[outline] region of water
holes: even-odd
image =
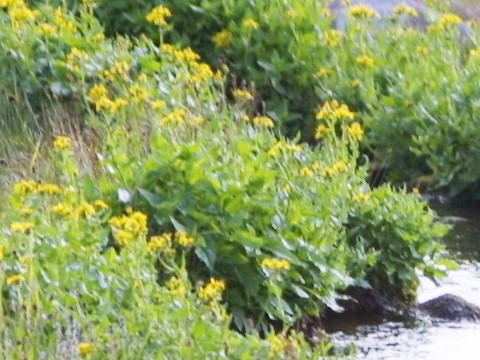
[[[332,334],[333,339],[341,347],[353,343],[357,346],[357,359],[380,360],[396,360],[400,359],[411,360],[480,360],[480,324],[467,322],[417,322],[413,324],[407,324],[400,322],[383,322],[378,319],[369,319],[362,324],[356,323],[342,324],[342,330]],[[449,251],[461,264],[457,270],[451,271],[447,277],[437,286],[428,279],[422,279],[419,291],[418,302],[423,302],[437,297],[446,293],[457,295],[480,307],[480,207],[455,208],[438,204],[432,204],[444,221],[455,225],[455,227],[444,241]]]

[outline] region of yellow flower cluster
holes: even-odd
[[[352,198],[353,203],[354,202],[362,202],[369,201],[371,198],[371,194],[367,194],[361,193],[356,195]]]
[[[255,99],[254,98],[254,97],[248,90],[242,89],[236,89],[232,92],[235,97],[242,98],[249,100]]]
[[[73,71],[79,71],[81,62],[86,60],[89,59],[89,55],[86,51],[76,48],[72,48],[70,52],[67,56],[66,62],[67,66],[67,67]]]
[[[231,44],[232,34],[230,31],[225,29],[217,33],[213,38],[214,44],[218,47],[225,47],[230,45]]]
[[[54,21],[56,25],[65,30],[72,31],[70,32],[75,32],[77,31],[77,27],[75,23],[71,21],[66,20],[65,16],[65,12],[63,8],[59,7],[55,9],[54,14]]]
[[[77,349],[79,353],[81,356],[85,356],[90,354],[93,352],[94,348],[92,343],[90,342],[82,342],[78,344]]]
[[[147,223],[148,219],[146,214],[138,211],[132,211],[131,209],[127,210],[128,215],[117,216],[110,218],[109,223],[112,228],[114,232],[116,240],[122,245],[126,244],[128,240],[136,236],[141,236],[145,235],[148,231]]]
[[[70,137],[64,136],[57,136],[53,142],[53,146],[56,151],[59,151],[71,149],[72,145],[72,140]]]
[[[220,300],[222,296],[223,292],[226,288],[226,283],[223,281],[212,278],[211,278],[209,283],[199,289],[199,298],[205,300]]]
[[[303,150],[302,146],[296,144],[292,144],[286,143],[282,141],[278,141],[268,152],[268,155],[273,156],[275,156],[279,154],[281,150],[287,150],[297,152],[297,151],[301,151]]]
[[[450,25],[454,25],[463,22],[463,20],[459,15],[451,13],[446,13],[448,14],[445,14],[440,18],[438,22],[441,27],[444,28]]]
[[[177,231],[175,235],[176,237],[176,241],[181,245],[185,247],[189,246],[195,243],[195,239],[191,237],[184,231]]]
[[[173,15],[170,9],[164,6],[160,5],[152,9],[148,15],[147,14],[146,19],[147,21],[156,25],[166,25],[168,24],[166,20],[166,18],[167,18]]]
[[[10,230],[13,232],[26,232],[32,229],[36,226],[35,223],[31,222],[14,222],[10,224]]]
[[[18,195],[23,197],[29,193],[34,193],[36,190],[38,184],[36,181],[32,180],[24,180],[17,183],[14,186],[14,192]]]
[[[320,68],[315,74],[315,76],[319,77],[323,77],[328,75],[332,73],[333,72],[329,69],[322,67],[324,68]]]
[[[0,246],[0,261],[4,259],[5,259],[6,255],[6,253],[5,246],[1,245]]]
[[[304,176],[310,177],[314,175],[314,171],[309,167],[307,166],[305,166],[301,168],[300,173],[303,177]]]
[[[169,289],[170,293],[176,297],[181,297],[187,293],[188,289],[184,281],[175,276],[172,276],[167,282],[166,284],[168,289]]]
[[[26,281],[26,279],[24,275],[20,274],[17,274],[12,276],[8,278],[7,277],[6,283],[10,285],[13,284],[20,282]]]
[[[318,139],[322,138],[324,135],[325,134],[332,131],[332,129],[331,128],[326,126],[323,124],[322,124],[318,126],[317,127],[315,131],[315,138]]]
[[[344,35],[343,32],[340,31],[336,29],[332,29],[325,32],[325,44],[331,47],[337,47],[339,46]]]
[[[88,96],[91,101],[96,102],[100,100],[100,99],[104,97],[108,97],[109,93],[109,92],[108,88],[104,85],[94,85],[89,91]]]
[[[41,194],[44,193],[51,194],[49,195],[57,194],[61,192],[61,187],[56,184],[40,184],[39,186],[38,184],[36,191]]]
[[[333,100],[325,103],[315,117],[319,120],[325,119],[338,120],[342,118],[353,119],[355,118],[355,112],[350,111],[349,107],[345,104],[340,104],[337,100]]]
[[[135,84],[130,86],[127,90],[130,95],[133,102],[141,102],[149,98],[150,94],[148,91],[137,84]]]
[[[167,105],[165,101],[160,99],[155,99],[157,100],[152,100],[150,103],[151,107],[156,110],[164,108]]]
[[[53,35],[57,34],[58,31],[56,27],[48,23],[43,23],[38,25],[38,28],[41,33],[47,35]]]
[[[35,20],[39,13],[37,10],[33,10],[26,6],[15,6],[10,9],[9,14],[10,18],[16,21],[31,21]]]
[[[128,78],[128,74],[131,70],[131,66],[128,62],[123,60],[124,61],[119,61],[114,64],[110,69],[106,70],[105,70],[104,74],[108,79],[112,81],[114,80],[116,75],[123,76],[124,78]]]
[[[164,233],[164,234],[150,237],[150,240],[147,245],[147,251],[149,252],[153,252],[159,249],[162,249],[171,248],[172,241],[173,235],[172,233]]]
[[[100,209],[109,209],[110,207],[104,200],[98,199],[99,200],[95,200],[94,203],[95,206]]]
[[[243,24],[243,26],[247,28],[258,29],[260,26],[260,24],[256,21],[252,19],[245,19],[242,24]]]
[[[349,15],[354,16],[352,17],[367,18],[371,18],[375,17],[379,18],[380,14],[374,9],[370,6],[366,5],[355,5],[350,7],[349,11]]]
[[[261,266],[265,268],[276,270],[288,270],[291,268],[291,264],[288,260],[284,259],[272,258],[266,258],[261,261]]]
[[[397,15],[406,14],[416,17],[419,15],[417,9],[403,3],[398,5],[393,9],[393,14]]]
[[[209,64],[203,63],[191,62],[190,65],[195,71],[196,72],[192,75],[188,76],[188,79],[194,82],[195,83],[200,83],[213,77],[214,75],[212,69]]]
[[[161,119],[160,122],[163,125],[165,125],[173,123],[177,123],[177,124],[186,122],[187,111],[184,109],[176,109]]]
[[[361,124],[357,122],[354,122],[349,126],[347,130],[350,135],[357,140],[362,140],[364,136],[364,130]]]
[[[73,209],[71,205],[66,203],[58,203],[52,207],[52,212],[62,215],[66,216],[71,214],[73,213]]]
[[[23,0],[0,0],[0,7],[6,8],[9,7],[16,6],[20,6],[25,5],[25,1]]]
[[[78,217],[85,217],[92,216],[96,214],[96,210],[94,206],[91,204],[87,202],[83,202],[76,210],[76,215],[77,213]]]
[[[324,169],[324,172],[325,176],[333,176],[341,171],[342,171],[348,168],[348,166],[346,162],[344,161],[339,161],[337,162],[331,166]]]
[[[273,128],[275,125],[274,121],[270,117],[264,116],[257,116],[259,117],[254,117],[251,121],[255,126],[260,127]]]
[[[356,63],[361,64],[367,66],[365,67],[373,68],[374,64],[374,59],[368,56],[364,55],[356,58]]]

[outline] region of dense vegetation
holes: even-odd
[[[218,2],[210,9],[172,4],[170,8],[149,3],[138,22],[141,29],[144,19],[159,37],[107,37],[94,14],[95,4],[88,1],[75,5],[75,11],[36,2],[33,9],[16,0],[0,2],[0,48],[2,108],[2,146],[10,173],[7,205],[2,205],[3,230],[0,234],[0,326],[2,339],[0,353],[4,359],[69,358],[199,358],[317,358],[328,353],[331,345],[326,342],[312,348],[291,327],[302,317],[321,314],[327,306],[337,311],[338,292],[350,286],[373,287],[392,299],[407,303],[413,301],[420,273],[435,278],[442,276],[448,262],[441,258],[442,246],[437,242],[447,231],[417,192],[384,185],[374,189],[367,183],[370,161],[360,153],[364,137],[374,139],[374,111],[361,101],[383,105],[372,75],[371,58],[357,54],[355,37],[366,47],[376,37],[365,36],[375,29],[369,19],[358,19],[360,25],[348,37],[329,29],[332,20],[328,11],[317,9],[318,2],[258,2],[255,13],[246,2]],[[167,37],[178,43],[194,35],[176,25],[183,22],[197,25],[196,33],[213,34],[203,40],[223,49],[233,76],[225,66],[216,70],[191,48],[167,43]],[[371,82],[366,94],[340,91],[341,80],[319,80],[333,75],[334,64],[338,75],[344,67],[363,83]],[[291,135],[297,127],[316,136],[318,143],[301,143],[281,135],[281,127]],[[269,38],[278,63],[259,59],[260,49]],[[297,125],[288,125],[294,95],[298,105]],[[198,39],[194,42],[213,64],[216,57]],[[221,12],[230,9],[229,24],[218,24]],[[272,32],[256,32],[268,20],[273,22]],[[113,14],[106,3],[99,3],[98,14]],[[234,83],[234,75],[256,84]],[[236,54],[244,54],[246,61],[231,62]],[[322,74],[313,69],[321,63],[327,66]],[[293,36],[272,36],[288,29]],[[310,85],[312,98],[302,92]],[[203,20],[188,17],[191,10]],[[313,26],[319,15],[324,21]]]

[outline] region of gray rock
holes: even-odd
[[[449,294],[446,294],[439,297],[421,304],[411,307],[408,312],[408,315],[418,318],[427,316],[433,318],[451,321],[460,321],[464,320],[477,322],[480,321],[480,307],[470,303],[458,296]]]

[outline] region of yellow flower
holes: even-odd
[[[285,341],[285,337],[281,334],[275,334],[270,340],[270,357],[277,357],[284,353],[287,347],[287,342]]]
[[[236,89],[234,90],[233,91],[233,95],[236,97],[243,98],[249,100],[250,100],[254,99],[254,97],[248,90],[242,89]]]
[[[102,33],[99,33],[95,34],[92,38],[92,40],[97,42],[105,39],[105,35]]]
[[[322,138],[323,137],[325,133],[330,132],[331,130],[330,128],[322,124],[318,126],[317,127],[315,133],[315,138],[318,139]]]
[[[332,29],[325,32],[325,44],[331,47],[335,47],[339,46],[343,36],[342,32],[336,29]]]
[[[133,238],[133,234],[127,231],[123,230],[118,230],[115,234],[115,239],[120,245],[125,246],[129,241],[129,240]]]
[[[362,140],[364,136],[364,130],[361,124],[357,122],[353,122],[348,128],[348,132],[351,136],[357,140]]]
[[[301,175],[309,177],[314,175],[314,173],[308,166],[304,166],[300,171],[300,173]]]
[[[126,79],[131,69],[131,65],[126,61],[118,61],[109,69],[105,71],[104,70],[104,74],[109,80],[113,81],[114,80],[116,75],[121,75]]]
[[[200,63],[192,62],[190,64],[195,71],[194,75],[189,75],[187,78],[192,81],[196,83],[199,83],[204,81],[214,76],[214,74],[209,64],[204,63]]]
[[[175,110],[164,117],[160,120],[161,125],[166,125],[172,123],[185,123],[186,119],[187,111],[183,109],[175,109]]]
[[[83,217],[92,216],[96,213],[96,211],[95,207],[91,204],[87,202],[83,202],[76,210],[76,212],[79,217]]]
[[[41,33],[47,35],[54,35],[58,32],[56,27],[48,23],[41,23],[43,24],[39,24],[38,28]]]
[[[333,72],[329,69],[325,68],[320,68],[315,74],[315,76],[319,77],[323,77],[328,75],[332,73]]]
[[[260,24],[256,21],[252,19],[245,19],[243,22],[243,26],[248,28],[257,29],[260,27]]]
[[[41,194],[43,193],[47,193],[51,195],[60,193],[61,191],[61,189],[59,185],[55,184],[39,184],[37,188],[37,192]]]
[[[183,246],[186,247],[195,243],[195,239],[191,237],[184,231],[177,231],[175,235],[178,243]]]
[[[80,66],[79,66],[81,62],[86,60],[90,57],[88,53],[86,51],[76,48],[72,48],[70,52],[67,56],[66,63],[68,68],[74,71],[78,71],[80,70]]]
[[[258,127],[263,127],[272,128],[275,126],[274,121],[270,118],[265,116],[261,116],[259,117],[255,117],[251,120],[254,125]]]
[[[412,189],[412,193],[416,194],[420,194],[420,189],[417,187],[413,188]]]
[[[114,99],[116,100],[111,101],[110,106],[109,108],[110,112],[114,113],[118,111],[121,108],[129,104],[129,103],[126,99],[120,98]]]
[[[55,9],[54,14],[54,21],[56,25],[65,30],[75,32],[77,31],[77,27],[74,22],[66,20],[65,15],[64,9],[60,7],[59,7]]]
[[[101,99],[101,98],[106,97],[109,95],[109,91],[107,87],[105,85],[101,84],[102,85],[96,85],[92,87],[89,91],[88,96],[91,101],[96,102]]]
[[[79,353],[81,356],[85,356],[92,353],[94,349],[93,344],[90,342],[82,342],[78,344],[77,349]]]
[[[22,214],[29,215],[34,213],[36,211],[33,208],[29,207],[24,207],[20,210]]]
[[[393,14],[398,15],[404,14],[408,14],[412,16],[417,17],[418,15],[418,10],[414,8],[403,3],[398,5],[393,9]]]
[[[166,107],[166,103],[165,101],[160,99],[158,99],[151,101],[150,104],[152,107],[152,108],[157,110]]]
[[[26,281],[26,278],[21,274],[17,274],[12,276],[8,278],[7,277],[6,283],[10,285],[10,284],[14,284],[19,282]]]
[[[328,8],[324,8],[320,10],[320,15],[322,15],[324,17],[331,17],[332,14],[330,9]]]
[[[380,17],[380,14],[374,9],[370,6],[366,5],[355,5],[350,7],[349,11],[349,15],[355,17],[363,18],[367,18]]]
[[[161,249],[170,248],[173,236],[173,234],[171,233],[164,233],[164,234],[157,236],[152,236],[149,241],[147,245],[147,251],[149,252],[153,252],[159,249]]]
[[[367,194],[361,193],[356,195],[352,198],[353,203],[354,202],[363,202],[367,201],[371,199],[371,194]]]
[[[217,47],[225,47],[230,45],[231,43],[232,33],[229,31],[225,29],[216,34],[213,39],[214,42]]]
[[[265,268],[276,270],[287,270],[291,269],[291,264],[288,260],[284,259],[272,258],[264,258],[261,262],[261,266]]]
[[[113,105],[113,101],[107,97],[105,96],[103,97],[102,97],[95,102],[95,108],[97,112],[101,111],[103,109],[111,109]]]
[[[124,230],[129,232],[137,236],[143,235],[147,233],[148,229],[147,224],[148,219],[147,215],[141,212],[137,211],[133,212],[134,211],[127,211],[128,215],[117,216],[110,218],[109,223],[116,231],[120,230]]]
[[[10,230],[13,232],[26,232],[32,229],[36,226],[35,223],[31,222],[14,222],[10,224]]]
[[[99,199],[94,201],[94,205],[98,208],[104,209],[108,209],[111,207],[103,200]]]
[[[332,176],[348,168],[348,166],[346,162],[344,161],[339,161],[337,162],[331,166],[324,169],[325,175],[328,176]]]
[[[70,137],[64,136],[57,136],[54,141],[53,144],[54,149],[57,151],[59,151],[71,149],[72,145],[72,140]]]
[[[206,118],[202,116],[196,116],[192,119],[192,123],[197,124],[204,124],[202,123],[206,122]]]
[[[22,21],[31,21],[35,20],[39,13],[38,11],[30,9],[29,7],[25,6],[16,6],[10,9],[9,15],[13,20]]]
[[[444,29],[446,27],[450,25],[454,25],[463,22],[463,20],[459,15],[451,13],[446,13],[448,14],[445,14],[440,18],[438,22],[440,26]]]
[[[37,182],[33,180],[24,180],[17,183],[14,186],[14,192],[18,195],[22,196],[22,197],[28,194],[28,193],[32,193],[36,190],[37,184]]]
[[[1,245],[0,246],[0,261],[4,259],[5,259],[6,255],[6,253],[5,246]]]
[[[150,95],[148,91],[137,84],[135,84],[130,86],[127,90],[128,92],[132,97],[133,102],[140,102],[146,100]]]
[[[320,120],[325,119],[338,120],[342,118],[353,119],[355,118],[355,113],[351,111],[348,106],[344,104],[340,104],[337,100],[333,100],[328,102],[324,103],[320,111],[316,115],[316,119]]]
[[[288,194],[292,192],[293,188],[292,188],[291,184],[286,184],[282,189],[282,191]]]
[[[356,63],[361,64],[367,66],[365,67],[373,68],[374,64],[374,59],[368,56],[367,56],[363,55],[365,56],[360,56],[356,58]]]
[[[185,283],[180,279],[178,277],[172,276],[167,282],[166,284],[168,289],[169,289],[170,293],[176,297],[181,297],[187,293],[188,289]]]
[[[7,8],[5,7],[18,6],[25,5],[25,1],[23,0],[0,0],[0,7]]]
[[[220,280],[215,279],[211,278],[209,283],[199,289],[199,298],[205,300],[220,300],[224,291],[226,287],[226,283]]]
[[[52,212],[62,215],[68,215],[72,214],[73,210],[72,206],[66,203],[58,203],[52,207]]]
[[[167,25],[167,23],[166,18],[172,16],[172,13],[170,9],[164,6],[160,5],[152,9],[148,15],[147,14],[146,19],[147,21],[156,25]]]
[[[359,80],[357,79],[352,81],[348,84],[352,87],[356,88],[361,86],[362,84],[361,80]]]

